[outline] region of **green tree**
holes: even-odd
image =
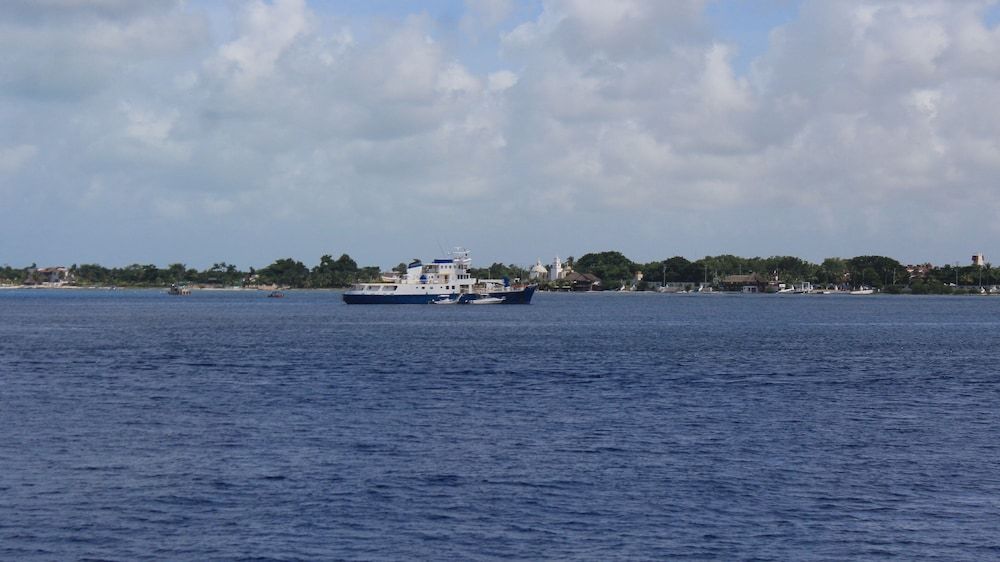
[[[774,256],[764,259],[761,264],[768,273],[777,275],[779,280],[789,282],[798,282],[810,280],[814,277],[818,266],[809,262],[793,256]]]
[[[112,279],[111,270],[96,264],[82,264],[77,268],[76,275],[79,283],[84,284],[104,285],[113,283]]]
[[[366,266],[359,269],[356,276],[356,280],[362,282],[369,282],[376,281],[380,278],[381,270],[378,266]]]
[[[816,282],[826,285],[839,285],[847,282],[848,266],[847,260],[837,257],[831,257],[824,260],[817,269],[814,278]]]
[[[244,274],[238,270],[236,266],[222,262],[214,264],[208,269],[198,274],[197,277],[201,283],[213,283],[225,286],[235,286],[241,284]]]
[[[528,270],[516,264],[504,264],[499,262],[495,262],[488,267],[482,268],[470,268],[469,273],[471,277],[481,279],[499,279],[506,278],[512,281],[520,279],[525,280],[528,276]]]
[[[261,281],[267,284],[281,285],[296,288],[300,288],[304,286],[310,273],[308,268],[302,263],[291,258],[285,258],[278,260],[258,272]]]
[[[349,286],[358,279],[359,270],[356,262],[346,254],[342,254],[338,259],[334,260],[331,255],[323,255],[320,259],[320,263],[310,272],[309,281],[310,286],[319,288],[342,287]],[[374,278],[379,274],[376,270]],[[369,272],[365,277],[371,277]]]
[[[857,286],[863,284],[877,288],[894,283],[906,283],[908,279],[908,273],[903,265],[894,259],[883,256],[871,255],[853,257],[847,261],[849,278],[852,285]]]
[[[184,264],[180,263],[169,264],[165,272],[168,281],[172,283],[180,283],[188,280],[188,270]]]
[[[699,268],[703,269],[707,268],[710,277],[715,276],[724,277],[725,275],[738,274],[749,274],[753,272],[764,274],[764,272],[755,270],[753,266],[752,259],[748,259],[728,254],[717,256],[707,256],[698,262]]]
[[[644,280],[648,282],[661,283],[665,281],[669,283],[680,282],[695,282],[699,280],[697,267],[684,257],[679,256],[675,256],[665,260],[648,263],[642,266],[641,271],[643,272]]]
[[[598,253],[588,253],[576,260],[574,270],[581,273],[590,273],[600,278],[604,287],[614,287],[630,281],[638,267],[630,260],[618,251],[606,251]]]

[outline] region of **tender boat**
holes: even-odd
[[[282,298],[285,296],[283,292],[279,291],[272,291],[266,296],[269,298]]]
[[[483,296],[469,301],[469,304],[479,305],[492,304],[501,304],[505,301],[505,297],[499,297]]]
[[[433,303],[450,304],[473,302],[483,297],[501,299],[496,304],[529,304],[538,285],[512,285],[508,279],[474,279],[469,272],[471,264],[470,251],[463,248],[456,248],[445,259],[437,259],[427,265],[414,259],[398,280],[357,284],[343,293],[343,301],[348,304],[429,304]]]

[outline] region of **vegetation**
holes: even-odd
[[[71,265],[68,269],[70,282],[77,285],[88,286],[159,287],[175,284],[192,284],[223,287],[242,286],[275,285],[294,288],[332,288],[345,287],[357,282],[373,281],[379,277],[379,267],[360,267],[346,253],[336,260],[329,255],[322,256],[318,265],[310,269],[302,263],[291,258],[280,259],[258,271],[253,268],[245,271],[225,262],[216,263],[211,267],[202,271],[187,267],[180,263],[170,264],[164,269],[152,264],[134,264],[119,268],[109,268],[96,264]],[[8,265],[0,266],[0,284],[30,283],[39,280],[35,264],[24,268],[15,268]]]
[[[576,261],[574,271],[593,274],[601,278],[606,289],[613,289],[625,285],[641,290],[653,288],[664,283],[681,285],[690,288],[702,283],[718,286],[726,276],[753,273],[768,280],[789,284],[811,283],[815,286],[849,289],[865,286],[875,288],[888,293],[945,294],[978,292],[979,288],[1000,285],[1000,271],[987,264],[982,267],[972,265],[961,267],[948,265],[938,268],[926,264],[909,269],[893,258],[872,255],[858,256],[847,259],[836,257],[827,258],[818,265],[793,256],[779,256],[746,258],[732,255],[709,256],[693,261],[677,256],[647,263],[633,262],[619,252],[607,251],[584,255]],[[642,281],[637,281],[636,273],[642,273]],[[550,284],[555,288],[562,286],[557,281]]]
[[[908,268],[896,260],[885,256],[867,255],[848,258],[830,257],[817,265],[793,256],[779,256],[746,258],[730,255],[709,256],[693,261],[677,256],[647,263],[634,262],[618,251],[604,251],[566,259],[565,267],[577,272],[595,275],[602,280],[603,287],[613,289],[624,285],[642,290],[654,288],[664,283],[682,284],[689,288],[704,283],[718,286],[727,275],[756,273],[760,277],[778,282],[797,284],[807,282],[819,287],[853,288],[867,286],[889,293],[942,294],[978,292],[979,288],[1000,285],[1000,268],[994,269],[991,264],[935,267],[928,264]],[[153,264],[134,264],[123,267],[109,268],[96,264],[72,265],[69,269],[71,283],[86,286],[162,287],[174,284],[195,284],[207,286],[247,286],[274,285],[296,288],[337,288],[379,279],[380,269],[373,266],[361,267],[346,253],[335,259],[328,253],[312,268],[292,258],[282,258],[259,270],[251,268],[245,271],[225,262],[219,262],[200,272],[179,262],[161,268]],[[470,274],[476,278],[528,280],[528,269],[514,264],[494,263],[487,267],[470,269]],[[0,266],[0,284],[20,284],[40,281],[35,263],[21,269],[6,265]],[[551,283],[553,287],[568,287],[568,282],[562,280]],[[401,262],[393,270],[404,273],[406,266]]]
[[[600,278],[606,287],[617,287],[630,282],[634,275],[634,272],[642,268],[617,251],[607,251],[594,254],[588,253],[576,260],[574,269],[582,273],[590,273]]]
[[[528,271],[523,267],[512,264],[505,265],[501,263],[495,263],[485,268],[470,268],[469,272],[472,277],[486,279],[501,279],[506,278],[510,280],[520,279],[525,281],[528,277]]]

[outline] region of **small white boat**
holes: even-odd
[[[461,297],[457,295],[453,298],[450,298],[449,295],[441,295],[436,299],[430,302],[433,304],[446,305],[457,304],[461,301]]]
[[[859,289],[850,291],[849,294],[852,295],[870,295],[874,294],[874,290],[870,288],[864,287],[860,287]]]
[[[477,305],[482,304],[501,304],[506,299],[503,297],[488,297],[480,297],[472,300],[467,304],[473,304]]]

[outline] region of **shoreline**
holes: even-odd
[[[740,296],[759,297],[779,296],[784,298],[795,297],[842,297],[887,296],[898,297],[915,296],[919,297],[934,296],[960,297],[967,296],[981,297],[1000,296],[1000,293],[980,293],[975,291],[956,293],[932,293],[920,294],[880,292],[868,295],[851,295],[846,291],[838,291],[830,293],[817,292],[800,294],[760,293],[749,294],[736,291],[715,291],[708,293],[662,293],[655,291],[563,291],[539,290],[540,293],[592,295],[596,294],[637,295],[660,295],[670,297]],[[44,291],[48,290],[57,291],[167,291],[169,286],[89,286],[67,285],[0,285],[0,291]],[[187,286],[194,292],[260,292],[283,291],[306,292],[343,292],[349,288],[288,288],[273,286],[251,287],[211,287]]]
[[[0,285],[0,290],[90,290],[113,291],[146,290],[154,290],[167,291],[170,286],[88,286],[66,285],[57,286],[43,285]],[[245,292],[258,291],[267,292],[279,290],[284,291],[343,291],[347,288],[288,288],[267,286],[263,287],[211,287],[187,286],[193,291],[228,292]]]

